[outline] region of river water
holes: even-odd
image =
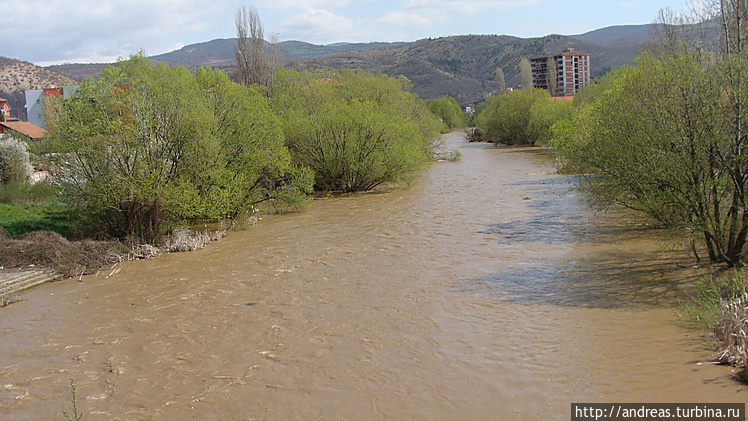
[[[681,323],[674,310],[685,286],[698,275],[684,251],[663,240],[662,234],[624,223],[611,215],[594,215],[570,188],[573,180],[556,174],[548,151],[504,148],[466,143],[460,133],[444,138],[464,155],[459,162],[438,162],[411,187],[316,201],[309,212],[267,218],[200,251],[168,255],[149,261],[129,262],[91,276],[45,285],[23,295],[24,300],[0,310],[0,420],[62,419],[61,410],[72,411],[70,379],[77,385],[77,405],[88,420],[284,420],[331,419],[354,420],[557,420],[569,419],[571,402],[746,402],[748,390],[730,380],[730,368],[709,365],[710,351],[704,338]]]

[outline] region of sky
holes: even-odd
[[[0,26],[0,55],[43,65],[71,63],[112,62],[143,50],[149,56],[176,50],[186,45],[222,38],[234,38],[236,32],[234,21],[237,10],[242,7],[255,7],[265,28],[265,37],[276,34],[279,41],[297,40],[318,44],[328,44],[340,42],[408,41],[454,35],[479,34],[511,35],[526,38],[552,34],[575,35],[610,26],[653,23],[660,8],[669,8],[676,12],[688,9],[684,0],[580,0],[576,1],[532,0],[258,0],[251,2],[236,0],[0,0],[1,19]]]

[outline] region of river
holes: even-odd
[[[613,215],[594,215],[571,188],[573,179],[555,174],[552,157],[542,149],[497,148],[490,145],[466,143],[462,134],[454,133],[444,139],[464,155],[459,162],[438,162],[410,187],[315,201],[311,210],[297,214],[267,217],[251,228],[232,234],[202,250],[125,263],[91,276],[45,285],[24,294],[22,301],[0,310],[0,420],[62,419],[61,409],[71,412],[70,379],[77,385],[77,405],[88,420],[289,420],[328,419],[353,420],[568,420],[571,402],[746,402],[748,389],[730,379],[731,368],[709,364],[710,348],[699,332],[681,324],[675,310],[685,285],[699,275],[683,248],[663,240],[663,234],[621,221]]]

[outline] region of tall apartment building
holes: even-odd
[[[589,53],[575,51],[573,48],[564,49],[561,54],[550,56],[535,57],[530,59],[533,81],[533,86],[536,88],[549,90],[552,96],[572,96],[581,88],[589,84],[591,78],[590,55]]]

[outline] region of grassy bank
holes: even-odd
[[[742,369],[736,376],[738,380],[748,383],[748,283],[743,272],[735,271],[729,274],[709,276],[704,277],[697,282],[689,300],[683,303],[681,307],[682,313],[688,320],[701,325],[711,330],[717,346],[717,354],[714,361],[721,364],[734,366]]]
[[[70,233],[70,224],[65,209],[55,197],[56,193],[55,187],[42,183],[31,186],[25,183],[0,183],[0,226],[12,237],[19,237],[25,233],[40,230],[54,231],[68,237]]]
[[[53,199],[35,203],[0,203],[0,226],[12,237],[18,237],[26,233],[40,230],[53,231],[57,232],[67,237],[70,230],[69,222],[64,208]]]

